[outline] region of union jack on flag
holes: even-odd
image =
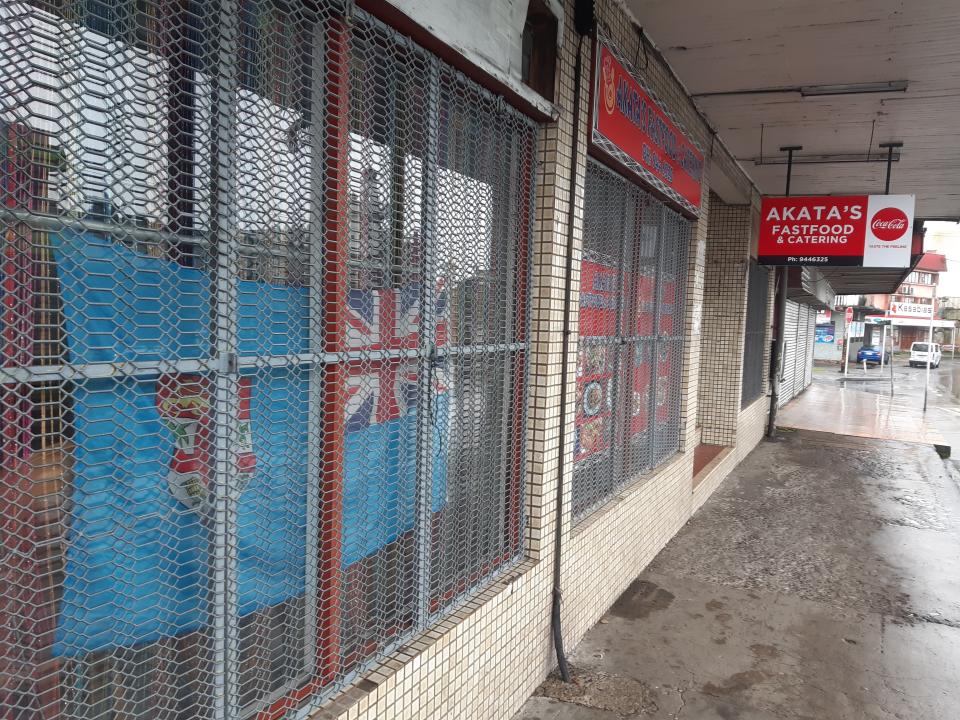
[[[415,357],[388,357],[384,359],[351,361],[349,365],[345,411],[347,432],[353,432],[403,416],[417,405],[419,385],[419,360]],[[355,290],[349,292],[347,307],[347,343],[349,351],[379,350],[383,351],[415,349],[419,347],[419,333],[422,320],[420,309],[420,286],[410,285],[402,288],[367,291]],[[436,344],[443,347],[448,341],[449,300],[444,282],[437,283],[436,302]],[[433,362],[433,386],[436,393],[448,392],[446,361],[441,359]]]
[[[351,350],[356,350],[380,348],[380,309],[381,293],[388,293],[392,291],[372,291],[350,290],[348,294],[346,313],[346,323],[347,347]]]

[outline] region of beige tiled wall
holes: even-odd
[[[710,203],[707,237],[705,283],[702,331],[699,339],[703,361],[700,366],[698,411],[701,430],[701,442],[732,447],[736,441],[740,408],[744,337],[747,295],[747,281],[751,225],[750,205],[727,205],[714,195]]]
[[[567,0],[564,40],[556,80],[558,120],[543,129],[538,174],[527,457],[528,559],[442,622],[328,703],[314,717],[333,720],[387,720],[407,718],[438,720],[508,720],[556,663],[549,634],[555,523],[561,522],[564,637],[569,649],[574,645],[761,437],[765,410],[764,397],[734,416],[736,445],[707,480],[692,490],[693,449],[699,440],[697,428],[702,344],[697,337],[711,320],[704,312],[705,273],[709,250],[710,192],[704,180],[702,210],[691,234],[688,261],[681,451],[650,474],[632,479],[605,505],[573,528],[568,510],[557,514],[556,494],[561,466],[564,508],[569,508],[573,446],[572,412],[565,426],[560,417],[561,392],[565,392],[571,408],[575,398],[575,373],[571,371],[566,388],[562,388],[564,290],[567,253],[569,180],[574,164],[577,180],[572,242],[573,272],[570,352],[576,351],[583,198],[591,76],[591,42],[583,42],[580,143],[575,164],[572,157],[574,58],[579,43],[573,29],[572,0]],[[615,0],[600,0],[597,8],[600,30],[619,47],[624,58],[643,57],[644,80],[708,156],[715,152],[717,161],[735,175],[738,166],[716,142],[690,100],[657,55],[640,45],[637,28]],[[566,432],[565,459],[560,456],[560,431]]]

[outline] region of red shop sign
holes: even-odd
[[[858,195],[854,196],[812,196],[766,197],[762,200],[758,247],[758,261],[767,265],[895,267],[910,267],[915,198],[911,195]]]
[[[598,42],[595,55],[592,140],[594,147],[600,149],[690,212],[698,213],[701,201],[701,182],[705,160],[697,146],[685,135],[635,77],[631,75],[605,44]]]

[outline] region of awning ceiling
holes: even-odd
[[[803,145],[801,156],[849,155],[855,158],[878,157],[880,142],[903,141],[902,158],[893,164],[891,192],[917,194],[917,218],[960,218],[960,35],[960,4],[955,0],[877,0],[865,3],[861,0],[714,0],[625,0],[638,21],[666,57],[719,134],[764,194],[783,193],[785,168],[779,146]],[[794,165],[793,194],[833,194],[883,192],[885,163],[835,162]],[[906,91],[863,93],[873,84],[906,81]],[[814,95],[809,93],[839,90],[846,94]]]
[[[788,285],[788,295],[793,299],[822,307],[832,306],[833,295],[857,295],[894,293],[906,275],[910,272],[910,268],[870,268],[840,267],[830,268],[818,267],[816,268],[802,268],[806,272],[812,272],[811,278],[805,282],[800,282],[795,275],[801,268],[791,268],[791,278]],[[826,288],[820,282],[825,280]]]
[[[839,295],[853,295],[877,293],[882,294],[895,292],[905,276],[909,273],[909,269],[836,267],[837,268],[818,268],[825,278]]]

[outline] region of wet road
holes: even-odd
[[[549,679],[519,714],[519,720],[616,720],[623,717],[663,720],[952,720],[960,715],[960,475],[928,445],[784,429],[774,442],[761,442],[571,654],[575,683],[568,685]],[[879,398],[873,391],[846,389],[860,398]],[[837,393],[832,379],[811,388]]]
[[[891,396],[889,380],[860,381],[856,379],[864,376],[862,369],[850,367],[850,375],[855,379],[845,382],[837,381],[841,375],[834,366],[814,368],[814,383],[803,393],[785,406],[779,413],[778,422],[779,426],[861,436],[950,445],[960,456],[960,360],[944,359],[939,369],[931,369],[927,411],[923,411],[923,398],[926,369],[908,367],[904,358],[894,358],[894,391]],[[866,377],[881,377],[880,369],[869,369]]]

